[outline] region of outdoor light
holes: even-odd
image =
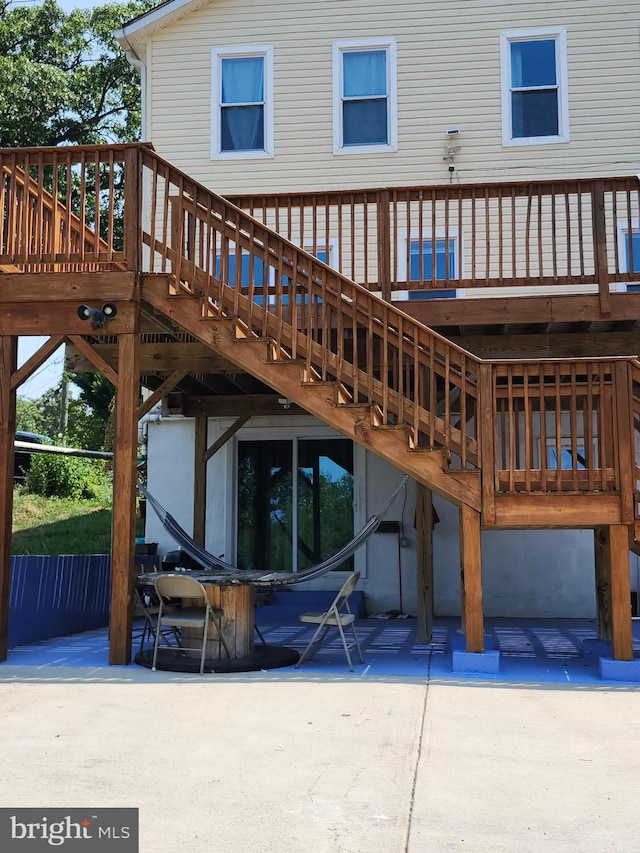
[[[117,313],[117,306],[113,303],[104,303],[101,308],[94,308],[83,304],[78,309],[78,317],[83,320],[91,319],[91,326],[94,330],[102,328],[106,322],[114,318]]]

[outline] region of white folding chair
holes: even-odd
[[[354,671],[344,628],[348,626],[353,634],[353,644],[357,649],[360,662],[364,663],[361,649],[355,628],[355,615],[351,612],[348,600],[360,577],[360,572],[354,572],[345,582],[329,608],[324,613],[304,613],[299,616],[299,621],[319,625],[313,636],[295,666],[297,669],[307,657],[311,661],[331,627],[337,627],[340,635],[350,671]]]
[[[156,670],[158,647],[163,628],[202,628],[202,641],[200,647],[189,647],[184,645],[184,639],[181,635],[180,648],[187,650],[200,650],[200,673],[203,674],[207,640],[211,621],[215,625],[219,639],[230,659],[231,655],[223,634],[221,621],[223,616],[223,610],[211,606],[204,587],[198,580],[185,574],[163,574],[153,582],[159,601],[159,611],[157,615],[152,670]],[[176,602],[181,606],[175,606]]]

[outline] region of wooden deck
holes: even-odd
[[[460,507],[465,627],[469,651],[483,650],[480,527],[588,527],[601,532],[597,568],[601,632],[612,637],[615,657],[627,660],[632,655],[627,551],[635,543],[640,470],[635,460],[640,430],[640,365],[635,355],[587,352],[579,358],[483,358],[430,327],[462,329],[476,333],[476,349],[499,329],[514,338],[523,303],[529,307],[525,326],[549,337],[573,304],[573,323],[581,323],[582,343],[594,323],[614,324],[609,333],[630,335],[640,317],[636,293],[612,293],[612,288],[632,289],[640,259],[634,259],[632,233],[640,210],[637,178],[507,185],[431,187],[227,200],[216,195],[141,145],[0,151],[2,226],[0,233],[0,459],[6,474],[0,496],[3,565],[10,565],[11,477],[16,388],[64,341],[70,342],[70,361],[102,371],[117,386],[116,501],[114,515],[112,663],[126,663],[130,630],[137,420],[162,398],[182,412],[206,417],[208,397],[241,424],[283,395]],[[16,367],[17,335],[51,335],[48,344],[18,371]],[[99,307],[109,301],[118,307],[114,318],[95,330],[77,312],[82,304]],[[8,576],[0,580],[0,642],[6,643]],[[196,532],[204,515],[204,481],[196,471]],[[155,393],[143,407],[138,404],[139,378]],[[453,300],[445,291],[472,290],[478,298]],[[533,295],[494,295],[507,287]],[[441,298],[410,299],[417,293]]]

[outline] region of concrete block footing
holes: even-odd
[[[600,677],[607,680],[610,680],[640,683],[640,658],[635,658],[630,661],[626,661],[616,660],[609,657],[599,657],[599,667]]]
[[[500,652],[495,650],[488,650],[483,653],[477,653],[454,649],[452,657],[452,671],[462,673],[495,674],[499,673]]]

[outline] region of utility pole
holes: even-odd
[[[59,426],[60,445],[66,446],[67,438],[69,394],[69,377],[67,372],[63,371],[61,387],[60,413]]]

